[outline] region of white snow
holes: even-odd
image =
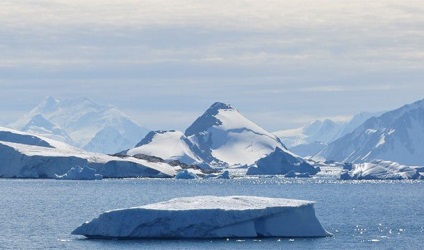
[[[345,171],[341,173],[340,178],[344,180],[354,179],[363,180],[378,179],[382,180],[387,179],[391,180],[408,179],[420,179],[422,178],[417,169],[419,167],[412,167],[401,165],[395,162],[386,161],[380,160],[375,160],[368,163],[357,164],[353,164],[351,170]]]
[[[98,174],[108,178],[114,177],[118,178],[123,177],[172,177],[176,174],[173,167],[165,163],[154,163],[131,157],[123,158],[97,153],[88,152],[57,141],[26,133],[0,127],[0,168],[0,177],[37,178],[54,178],[58,175],[63,175],[73,167],[78,166],[87,166],[96,170]]]
[[[316,216],[313,206],[314,202],[308,201],[248,196],[231,196],[227,197],[205,196],[178,198],[163,202],[132,208],[105,212],[90,222],[86,222],[71,233],[77,235],[83,235],[90,238],[218,238],[241,237],[324,237],[330,235],[321,225]]]
[[[127,155],[133,156],[139,154],[149,155],[159,157],[167,161],[178,160],[181,162],[188,164],[197,164],[202,163],[202,159],[194,153],[191,149],[191,144],[182,132],[173,130],[169,131],[159,131],[151,132],[145,137],[150,137],[148,143],[140,143],[134,148],[127,151]]]

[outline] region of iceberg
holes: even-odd
[[[341,173],[340,178],[342,180],[371,180],[375,179],[384,180],[391,180],[414,179],[424,179],[424,176],[420,175],[419,171],[417,171],[417,168],[407,166],[394,162],[379,160],[374,160],[368,163],[346,165],[345,170]]]
[[[199,178],[195,173],[191,172],[186,169],[182,171],[177,174],[176,174],[175,178],[178,179],[197,179]]]
[[[71,180],[100,180],[103,178],[101,174],[96,174],[96,170],[92,168],[76,166],[77,167],[72,167],[66,174],[62,175],[56,175],[56,179]]]
[[[320,167],[315,167],[311,165],[299,157],[288,154],[281,149],[277,147],[274,152],[258,160],[255,164],[248,169],[246,175],[284,175],[288,174],[292,171],[295,173],[299,173],[311,175],[314,175],[320,171]],[[293,177],[289,175],[288,177]]]
[[[71,233],[75,235],[83,235],[89,238],[114,238],[121,239],[144,238],[220,238],[241,237],[245,238],[256,237],[323,237],[332,235],[322,227],[315,214],[313,206],[314,202],[309,201],[249,196],[231,196],[225,197],[207,196],[190,197],[178,198],[163,202],[133,208],[109,211],[102,214],[90,222],[86,222]]]

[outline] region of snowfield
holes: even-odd
[[[248,196],[231,196],[227,197],[205,196],[178,198],[163,202],[133,208],[109,211],[102,214],[97,218],[83,224],[71,233],[75,235],[83,235],[89,238],[218,238],[241,237],[324,237],[330,235],[321,225],[316,216],[313,206],[314,202],[298,200],[294,200]]]

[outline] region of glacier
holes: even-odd
[[[420,175],[416,168],[407,166],[394,162],[379,160],[373,160],[373,161],[366,163],[346,165],[346,166],[350,166],[341,173],[340,179],[345,180],[391,180],[414,179],[424,179],[424,176]]]
[[[207,196],[177,198],[167,201],[126,209],[114,210],[103,213],[91,221],[84,223],[73,231],[73,235],[83,235],[89,238],[115,238],[122,239],[145,238],[197,238],[266,237],[325,237],[331,235],[322,226],[316,216],[313,206],[314,202],[309,201],[249,196],[231,196],[225,197]]]
[[[166,163],[160,162],[150,162],[142,159],[138,159],[131,157],[124,158],[97,153],[93,153],[82,150],[62,142],[55,141],[51,139],[6,128],[0,127],[0,167],[0,177],[7,178],[56,178],[64,175],[74,167],[79,166],[84,166],[96,170],[96,174],[101,175],[106,178],[145,177],[175,177],[175,168]]]

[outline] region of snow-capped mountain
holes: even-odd
[[[352,132],[331,143],[314,158],[318,159],[321,158],[343,162],[352,162],[356,163],[367,162],[377,159],[396,162],[407,165],[424,165],[424,100],[420,100],[412,104],[404,106],[398,109],[385,113],[378,117],[372,117]]]
[[[317,120],[313,121],[300,128],[284,130],[274,132],[275,135],[280,138],[287,147],[290,148],[303,144],[307,144],[312,143],[317,141],[325,143],[329,142],[336,138],[344,125],[344,123],[340,122],[335,122],[329,119],[323,120],[325,121]]]
[[[63,129],[58,125],[52,123],[46,119],[43,115],[39,114],[34,116],[29,120],[29,121],[21,130],[21,131],[30,133],[31,134],[35,134],[49,138],[53,139],[54,140],[61,141],[72,145],[76,143],[69,137],[69,136],[64,129]]]
[[[230,165],[249,165],[274,151],[277,147],[290,154],[286,148],[276,136],[268,132],[242,115],[239,111],[230,105],[216,102],[185,131],[185,136],[191,140],[201,151],[203,156],[206,156],[210,163],[226,163]]]
[[[11,129],[0,127],[0,168],[0,177],[13,178],[55,178],[66,173],[77,166],[84,167],[88,167],[95,170],[97,174],[111,178],[136,177],[171,177],[175,175],[175,171],[173,167],[165,163],[154,163],[143,160],[130,157],[123,158],[97,153],[91,153],[64,143],[32,134]]]
[[[125,153],[131,156],[138,154],[143,154],[157,156],[167,161],[178,160],[187,164],[208,164],[212,166],[223,167],[235,167],[245,165],[251,165],[260,159],[274,152],[278,149],[280,154],[287,155],[287,158],[293,159],[290,163],[297,164],[304,162],[301,158],[289,152],[276,136],[268,132],[245,117],[236,109],[230,105],[217,102],[212,105],[205,113],[195,120],[193,124],[183,133],[179,131],[158,131],[149,133],[135,148],[130,150]],[[280,162],[275,164],[279,166]]]
[[[368,112],[364,112],[354,116],[349,122],[336,122],[332,120],[328,119],[322,120],[316,120],[309,123],[299,128],[284,130],[277,131],[272,133],[279,137],[282,142],[290,149],[299,145],[304,145],[313,143],[318,142],[325,143],[329,143],[336,140],[341,137],[349,133],[350,133],[368,119],[374,116],[377,116],[381,114],[381,112],[376,112],[372,113]]]
[[[134,146],[142,138],[150,131],[140,126],[133,121],[126,115],[113,106],[105,105],[100,105],[87,98],[78,98],[60,101],[52,97],[46,97],[40,104],[27,114],[14,123],[10,124],[10,127],[23,131],[33,132],[54,139],[66,142],[90,151],[106,153],[115,153]]]

